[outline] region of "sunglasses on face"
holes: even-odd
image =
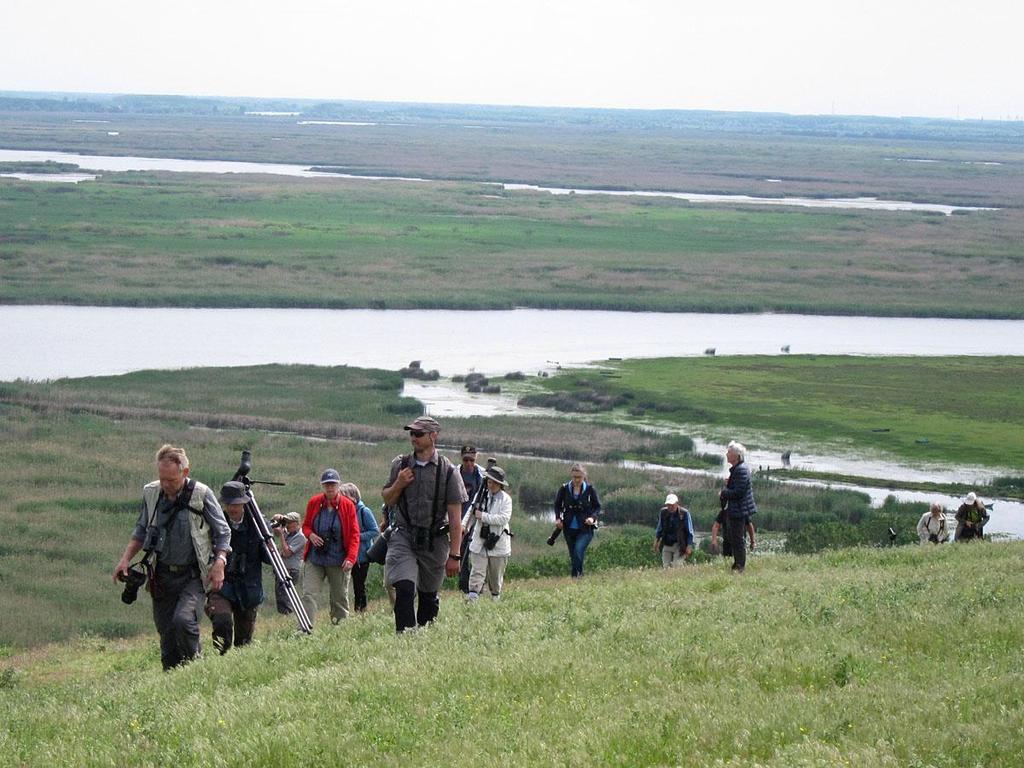
[[[421,438],[427,433],[420,430],[411,430],[409,433],[411,437],[416,438]]]

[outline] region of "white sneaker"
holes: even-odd
[[[496,602],[501,600],[501,598],[500,594],[492,594],[491,597],[492,597],[492,601]]]
[[[466,601],[470,603],[476,602],[479,597],[478,593],[471,591],[465,595]]]

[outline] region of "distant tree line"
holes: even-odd
[[[732,112],[697,110],[642,110],[542,107],[458,104],[428,104],[360,101],[320,101],[297,99],[217,98],[163,95],[51,94],[0,92],[0,111],[72,111],[90,113],[213,115],[243,115],[248,112],[297,112],[307,119],[326,119],[371,122],[473,123],[497,128],[528,125],[582,129],[664,132],[686,131],[822,137],[923,140],[963,140],[1024,143],[1024,121],[976,120],[957,120],[933,118],[832,115],[794,115],[782,113]]]

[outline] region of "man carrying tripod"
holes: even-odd
[[[220,589],[209,592],[204,610],[213,624],[213,644],[223,656],[233,645],[242,646],[252,641],[259,606],[264,600],[262,564],[271,562],[255,520],[244,512],[248,499],[247,488],[242,481],[229,481],[222,487],[220,500],[224,507],[231,532],[231,550],[225,572],[224,582]]]
[[[149,588],[153,601],[153,617],[160,637],[162,666],[166,670],[187,662],[199,654],[200,648],[199,612],[206,589],[217,592],[223,584],[230,540],[230,530],[213,491],[205,485],[189,478],[189,460],[183,449],[168,444],[161,447],[155,457],[159,479],[143,487],[143,504],[134,530],[113,575],[114,581],[129,581],[138,570],[130,569],[131,561],[139,551],[144,550],[143,567],[149,576]]]

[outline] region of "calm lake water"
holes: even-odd
[[[104,171],[159,171],[201,173],[255,173],[309,178],[326,177],[374,180],[413,181],[425,181],[421,178],[368,176],[314,171],[308,166],[290,164],[203,160],[87,155],[50,151],[0,149],[0,161],[48,161],[74,163],[85,169]],[[539,191],[557,195],[577,194],[584,195],[607,195],[637,197],[665,197],[706,204],[722,203],[758,205],[777,205],[819,208],[834,208],[897,211],[936,212],[950,215],[955,211],[977,211],[998,209],[902,201],[880,200],[873,198],[836,198],[826,199],[791,197],[779,197],[775,198],[659,191],[602,190],[541,187],[522,184],[504,183],[497,185],[508,191]],[[30,180],[47,181],[45,173]]]
[[[528,374],[618,357],[695,356],[714,346],[719,354],[780,354],[784,344],[794,353],[906,355],[1024,355],[1024,321],[764,315],[641,313],[521,309],[509,311],[118,308],[55,306],[0,306],[0,380],[53,378],[116,374],[145,369],[290,363],[398,369],[414,359],[446,376],[476,370],[492,376],[520,370]],[[793,451],[794,467],[898,479],[976,482],[992,476],[992,469],[907,466],[872,458],[815,455]],[[528,415],[508,395],[471,395],[459,386],[444,382],[408,382],[405,393],[424,401],[429,412],[438,416],[513,413]],[[992,530],[1005,530],[1024,537],[1024,508],[997,502]],[[752,453],[750,463],[780,466],[779,453],[793,445]],[[722,446],[700,440],[697,450],[722,453]],[[171,335],[182,341],[173,345],[155,343]]]
[[[762,314],[644,313],[525,309],[490,311],[412,310],[200,309],[47,306],[0,306],[0,380],[114,374],[142,369],[193,366],[232,366],[269,363],[300,363],[397,369],[416,359],[446,375],[475,370],[494,375],[520,370],[527,374],[616,357],[696,356],[713,347],[719,355],[780,354],[784,345],[794,354],[913,355],[1024,355],[1024,321],[906,318],[881,318]],[[172,328],[184,344],[159,347],[152,341],[166,335]]]

